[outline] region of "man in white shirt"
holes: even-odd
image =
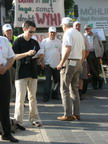
[[[14,42],[17,38],[14,34],[13,36],[13,31],[12,26],[8,23],[7,23],[3,25],[2,28],[3,35],[9,40],[10,44],[11,48]],[[11,98],[14,98],[15,96],[15,86],[14,82],[15,78],[15,68],[13,65],[9,71],[10,73],[11,87],[12,91],[11,92]]]
[[[11,142],[18,142],[18,140],[11,135],[10,120],[9,110],[10,96],[11,89],[10,86],[10,80],[9,71],[8,71],[11,67],[14,61],[14,57],[15,55],[11,47],[10,46],[8,39],[4,37],[0,36],[0,120],[3,131],[2,134],[2,140],[7,140]]]
[[[50,27],[48,33],[49,37],[43,40],[42,41],[40,44],[41,49],[43,49],[44,53],[44,62],[42,63],[42,67],[45,71],[46,80],[45,81],[44,92],[44,96],[43,100],[44,102],[49,101],[51,95],[53,99],[59,99],[59,81],[60,77],[59,74],[59,70],[57,70],[57,65],[58,65],[60,61],[61,49],[61,42],[60,40],[56,38],[56,28],[54,27]],[[53,76],[54,83],[54,87],[51,94],[51,77]]]
[[[61,24],[64,32],[62,46],[62,58],[58,66],[57,67],[58,70],[61,70],[60,74],[60,78],[61,94],[62,102],[64,110],[64,115],[56,118],[59,120],[68,121],[74,120],[80,120],[80,102],[78,90],[79,77],[81,72],[82,72],[82,62],[84,58],[83,53],[83,51],[85,51],[84,39],[81,33],[72,27],[73,23],[71,19],[72,18],[66,17],[62,19],[62,23]]]

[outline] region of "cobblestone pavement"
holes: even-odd
[[[38,102],[38,106],[40,117],[42,121],[43,125],[41,128],[37,128],[30,125],[28,121],[28,103],[25,104],[25,108],[24,121],[23,126],[27,127],[26,128],[26,131],[17,130],[15,134],[14,135],[20,140],[19,144],[108,144],[108,91],[107,86],[106,84],[102,90],[93,90],[89,88],[86,94],[85,95],[85,100],[81,101],[81,120],[79,121],[60,121],[56,120],[57,116],[63,115],[63,110],[62,105],[60,100],[52,100],[52,99],[48,102],[46,103],[42,102],[42,98],[41,94],[37,96]],[[11,102],[11,105],[10,110],[11,116],[13,116],[14,108],[14,103]],[[1,144],[6,144],[8,143],[4,141],[0,141]]]

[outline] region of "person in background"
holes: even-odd
[[[79,81],[79,77],[82,71],[82,63],[84,59],[85,56],[84,55],[85,50],[84,39],[81,33],[75,29],[73,27],[72,29],[73,23],[70,17],[64,17],[61,24],[64,32],[62,46],[62,58],[60,62],[57,67],[58,70],[62,70],[60,72],[60,84],[61,88],[60,88],[63,107],[64,109],[64,115],[62,116],[57,117],[58,120],[65,121],[70,121],[75,119],[76,120],[80,120],[80,101],[78,89]]]
[[[92,83],[93,89],[97,89],[97,88],[101,89],[103,85],[103,79],[99,76],[100,66],[100,59],[102,59],[104,51],[103,45],[98,35],[97,34],[92,32],[92,26],[90,25],[85,25],[84,28],[85,32],[84,34],[86,38],[87,38],[90,45],[89,52],[89,54],[87,58],[88,66],[89,64],[90,73],[92,76]]]
[[[82,64],[83,68],[83,70],[80,76],[79,83],[79,92],[80,100],[83,100],[84,98],[82,94],[83,92],[83,87],[84,89],[83,85],[84,87],[84,82],[86,82],[88,78],[88,69],[87,60],[86,59],[89,53],[88,49],[89,49],[90,46],[88,41],[84,35],[83,34],[85,45],[85,56],[84,60]],[[75,21],[73,24],[73,28],[77,29],[80,33],[81,27],[81,23],[79,21]]]
[[[10,102],[10,91],[11,93],[10,78],[9,71],[8,71],[11,67],[14,61],[14,57],[15,55],[11,47],[10,46],[8,39],[4,37],[0,36],[0,120],[3,131],[1,134],[2,134],[1,139],[3,140],[7,140],[11,142],[19,142],[18,140],[11,135],[10,120],[9,108]]]
[[[36,96],[37,86],[37,67],[36,60],[35,56],[33,59],[33,56],[38,52],[40,48],[38,42],[35,40],[31,38],[35,32],[36,30],[36,26],[34,22],[29,20],[27,20],[26,22],[25,20],[24,34],[15,41],[13,45],[13,49],[16,55],[15,57],[16,63],[16,68],[15,81],[16,93],[16,97],[15,108],[14,117],[18,123],[22,123],[23,122],[24,104],[26,94],[26,90],[28,92],[29,108],[29,119],[32,125],[39,127],[41,126],[41,122],[39,122],[39,116],[38,112]]]
[[[13,30],[11,25],[7,23],[2,26],[3,35],[8,38],[8,39],[10,43],[11,48],[13,44],[13,42],[18,38],[14,35],[13,34]]]
[[[56,27],[51,26],[48,31],[48,38],[42,40],[42,42],[40,44],[41,49],[43,49],[44,53],[44,60],[42,64],[41,65],[44,70],[46,79],[45,78],[44,92],[44,96],[43,101],[45,102],[49,101],[51,95],[51,98],[56,99],[60,99],[59,88],[60,78],[60,74],[58,69],[57,71],[57,65],[59,64],[61,55],[61,42],[60,40],[56,38],[57,33],[56,31]],[[51,79],[53,75],[53,87],[51,84]]]
[[[7,23],[3,25],[2,28],[3,35],[9,40],[11,48],[13,46],[13,42],[18,38],[14,35],[13,36],[13,31],[12,26],[8,23]],[[11,87],[12,91],[11,92],[11,98],[15,98],[15,83],[14,85],[15,77],[15,69],[14,64],[9,71],[10,73],[10,77]]]

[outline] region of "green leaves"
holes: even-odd
[[[75,3],[74,0],[64,0],[65,13],[66,16],[71,10],[72,10]]]

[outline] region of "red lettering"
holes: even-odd
[[[57,25],[57,19],[56,14],[52,15],[51,16],[51,25]]]
[[[46,38],[46,36],[44,35],[39,35],[41,36],[35,35],[36,36],[36,40],[39,42],[43,41],[42,40]]]
[[[61,17],[60,13],[56,14],[58,15],[58,23],[60,26],[61,22]]]
[[[43,18],[40,18],[38,13],[35,13],[35,14],[37,21],[38,24],[44,24],[45,20],[45,19],[44,15]]]
[[[39,24],[43,24],[41,25],[46,24],[48,25],[46,26],[56,25],[54,26],[59,26],[61,22],[61,18],[59,13],[55,14],[57,13],[52,14],[50,13],[43,13],[41,17],[40,17],[39,13],[35,13],[37,23]]]

